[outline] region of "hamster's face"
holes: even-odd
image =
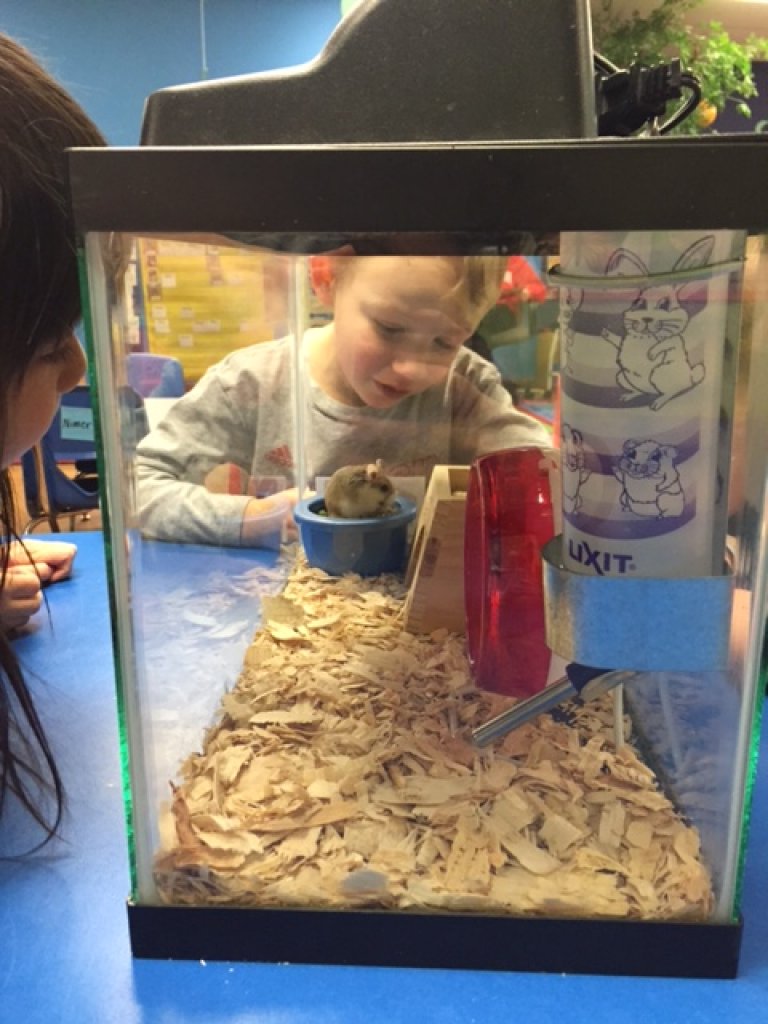
[[[567,287],[561,291],[560,313],[563,320],[566,324],[571,322],[575,313],[580,307],[583,300],[583,289],[572,287]]]
[[[383,476],[370,477],[363,475],[355,478],[355,485],[359,488],[368,490],[372,492],[377,492],[386,497],[393,493],[393,487],[389,479]]]
[[[647,335],[660,340],[682,333],[687,325],[689,317],[685,310],[680,306],[674,289],[670,285],[646,289],[639,294],[630,307],[624,314],[624,326],[627,333],[637,335]]]
[[[394,488],[390,480],[385,475],[369,475],[364,469],[353,474],[350,480],[350,496],[354,495],[360,502],[365,502],[366,506],[377,505],[383,509],[389,506],[394,493]]]
[[[585,460],[581,436],[565,425],[561,429],[562,447],[564,455],[565,465],[568,470],[574,471],[583,468]]]
[[[642,442],[628,442],[624,445],[623,454],[619,462],[620,469],[629,476],[636,479],[643,479],[658,475],[663,466],[673,466],[671,453],[675,450],[650,441]]]

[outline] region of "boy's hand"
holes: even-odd
[[[66,578],[70,575],[77,550],[76,545],[60,541],[47,541],[25,540],[23,545],[17,542],[11,545],[9,556],[9,565],[30,571],[34,565],[42,582],[56,582]]]
[[[246,506],[241,529],[241,542],[243,546],[278,548],[282,542],[290,542],[299,538],[293,515],[293,509],[298,499],[298,492],[296,488],[291,488],[268,497],[251,499]],[[283,515],[281,527],[277,529],[272,516],[278,509],[282,509]]]

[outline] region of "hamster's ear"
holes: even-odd
[[[715,245],[715,239],[713,235],[708,235],[699,239],[687,248],[677,260],[674,267],[675,270],[682,270],[693,269],[704,266],[709,262]]]
[[[619,248],[613,252],[607,263],[605,272],[607,276],[648,276],[649,272],[642,260],[636,254],[625,248]]]

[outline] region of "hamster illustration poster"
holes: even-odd
[[[724,508],[723,481],[718,471],[724,350],[732,282],[739,275],[745,243],[743,232],[714,231],[566,233],[561,238],[561,423],[564,562],[569,569],[602,575],[697,576],[713,574],[714,523]]]

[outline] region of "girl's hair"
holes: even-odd
[[[80,300],[73,225],[69,205],[65,148],[106,145],[104,138],[79,106],[24,48],[0,33],[0,452],[4,451],[9,425],[9,396],[17,388],[41,346],[65,338],[80,318]],[[0,629],[0,814],[8,793],[13,793],[44,831],[46,840],[56,833],[61,819],[63,797],[62,782],[49,744],[8,637]],[[7,467],[0,474],[0,588],[4,587],[8,564],[8,544],[16,535],[13,495]],[[45,809],[45,797],[53,795],[53,808]]]

